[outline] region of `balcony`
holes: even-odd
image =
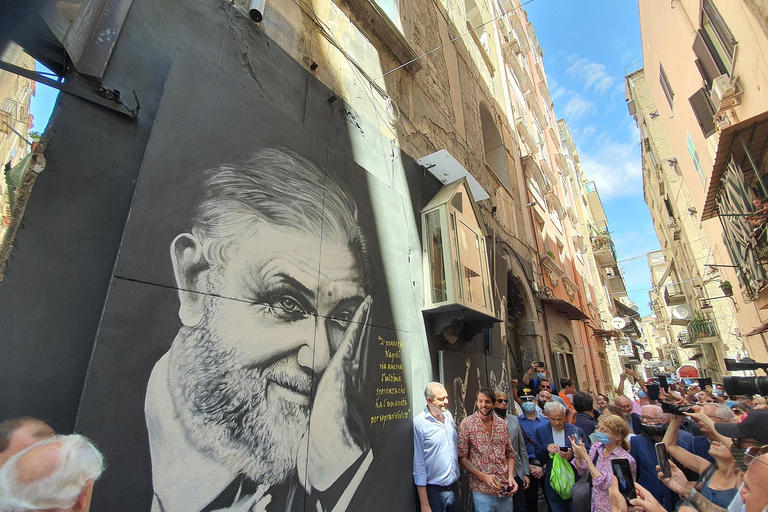
[[[673,306],[683,304],[687,302],[685,295],[680,287],[674,284],[670,284],[665,286],[664,296],[667,306]]]
[[[530,50],[530,45],[526,35],[526,32],[524,28],[520,17],[519,10],[515,9],[510,14],[510,20],[513,28],[517,36],[523,55],[527,54]]]
[[[551,109],[553,108],[553,103],[549,89],[545,81],[541,80],[543,81],[539,81],[539,88],[542,96],[545,100],[548,108]],[[537,69],[540,67],[537,63]]]
[[[514,44],[510,43],[503,44],[503,55],[507,65],[516,78],[520,86],[521,92],[525,94],[529,93],[533,88],[530,76],[529,76],[525,67],[521,64],[515,51]]]
[[[700,318],[696,318],[688,324],[687,332],[688,332],[691,343],[716,343],[719,339],[719,335],[715,325],[711,320]]]
[[[616,255],[613,243],[607,231],[602,231],[600,232],[594,232],[590,234],[590,240],[596,261],[598,265],[610,265],[616,263]]]
[[[678,345],[682,348],[690,348],[695,346],[695,342],[691,342],[690,334],[687,330],[683,330],[678,333],[677,338]]]
[[[538,147],[533,136],[530,131],[524,118],[518,117],[515,122],[516,127],[519,135],[528,150],[528,155],[534,155],[538,152]]]

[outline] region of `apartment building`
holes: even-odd
[[[732,296],[726,296],[720,286],[721,276],[711,254],[706,235],[701,227],[700,216],[693,202],[687,182],[683,179],[678,159],[674,154],[656,105],[651,96],[644,68],[626,76],[626,90],[630,114],[634,117],[641,137],[644,195],[662,250],[648,254],[653,287],[650,299],[660,331],[664,332],[663,338],[672,345],[668,349],[671,353],[676,348],[685,349],[678,358],[670,357],[666,361],[689,361],[700,369],[702,376],[720,381],[725,372],[724,357],[734,358],[744,350],[735,321],[735,310]],[[672,373],[676,368],[672,366],[664,369]]]
[[[12,168],[30,154],[29,133],[32,119],[29,110],[30,101],[35,92],[35,83],[29,79],[15,75],[6,71],[0,70],[0,125],[0,164],[4,167],[3,172],[0,176],[0,245],[10,224],[13,193],[11,189],[19,185],[12,175],[5,174],[5,170]],[[28,69],[34,69],[34,60],[23,52],[19,46],[14,44],[7,47],[0,57],[3,61]]]
[[[765,22],[765,8],[762,3],[749,0],[676,0],[668,3],[640,2],[639,6],[646,81],[660,122],[669,140],[669,155],[676,174],[685,182],[690,198],[689,206],[678,212],[670,202],[670,211],[678,222],[689,219],[700,225],[707,242],[705,269],[692,268],[686,273],[691,279],[700,278],[699,301],[712,298],[711,305],[730,300],[736,323],[729,331],[719,330],[729,348],[759,361],[768,360],[766,341],[768,294],[764,253],[765,227],[762,209],[767,190],[764,186],[766,123],[768,99],[762,91],[768,84],[768,65],[763,54],[768,38]],[[743,343],[743,352],[738,341],[727,341],[737,329]],[[718,292],[706,284],[712,277],[724,290]],[[667,160],[661,158],[662,172],[667,173]],[[724,354],[720,351],[710,355],[719,359]],[[710,314],[710,320],[718,317],[716,312]],[[732,294],[732,300],[720,298]]]

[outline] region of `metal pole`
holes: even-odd
[[[25,142],[31,147],[33,144],[33,142],[24,137],[21,133],[17,131],[14,127],[7,123],[7,122],[3,121],[3,124],[9,128],[11,130],[20,138]]]
[[[768,187],[765,183],[759,171],[758,167],[753,159],[751,154],[746,143],[739,132],[736,136],[739,140],[745,152],[745,155],[749,161],[751,166],[760,183],[764,196],[764,197],[768,197]]]

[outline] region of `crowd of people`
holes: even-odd
[[[448,409],[449,397],[443,384],[432,382],[425,388],[426,407],[414,420],[414,477],[422,512],[460,512],[462,500],[459,495],[460,468],[465,468],[475,512],[586,512],[633,511],[768,512],[768,407],[763,396],[729,396],[721,384],[699,388],[694,382],[645,382],[630,368],[623,373],[613,398],[576,391],[572,379],[563,379],[555,385],[543,364],[535,361],[520,380],[512,380],[510,393],[482,388],[476,394],[475,412],[456,426]],[[635,393],[624,392],[627,381]]]
[[[563,378],[555,386],[541,363],[535,362],[521,380],[512,380],[509,392],[480,387],[475,396],[475,412],[457,425],[449,409],[449,396],[443,384],[431,381],[425,389],[426,406],[413,420],[414,446],[413,475],[421,512],[462,512],[459,481],[465,473],[475,512],[586,512],[633,511],[768,512],[768,407],[761,396],[730,397],[720,384],[700,389],[697,385],[645,383],[630,368],[623,374],[614,398],[577,391],[572,380]],[[84,436],[56,434],[45,422],[32,418],[17,418],[0,422],[0,512],[49,511],[89,511],[94,483],[105,469],[102,455]],[[629,379],[638,386],[637,395],[624,393],[624,383]]]

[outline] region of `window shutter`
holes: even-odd
[[[711,104],[706,90],[702,88],[689,98],[689,101],[702,131],[705,137],[711,136],[715,131],[714,114],[714,110]]]
[[[726,72],[721,70],[708,48],[702,34],[701,30],[698,30],[693,46],[693,50],[698,60],[697,65],[702,76],[710,88],[715,77],[717,77]]]

